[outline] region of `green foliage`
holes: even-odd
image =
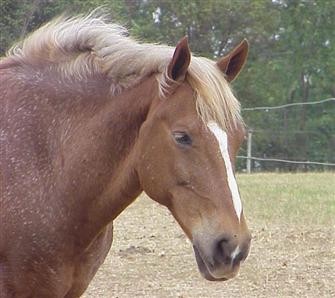
[[[294,102],[305,102],[335,97],[335,32],[334,27],[335,1],[331,0],[272,0],[245,1],[223,0],[182,0],[176,1],[164,0],[0,0],[0,51],[2,55],[14,42],[60,13],[85,13],[102,5],[111,16],[113,20],[127,27],[138,38],[145,41],[175,45],[182,36],[188,36],[193,53],[214,59],[225,54],[244,38],[248,39],[251,47],[248,62],[245,69],[233,85],[243,107],[262,106],[271,106]],[[253,152],[254,156],[335,162],[333,151],[335,147],[335,108],[333,102],[320,106],[305,107],[267,112],[244,111],[243,115],[247,124],[255,130]],[[261,167],[272,169],[280,165],[265,164]],[[243,147],[241,154],[246,153]]]

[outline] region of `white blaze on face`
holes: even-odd
[[[225,165],[227,173],[228,183],[232,196],[233,203],[238,219],[240,220],[242,209],[242,205],[237,185],[235,177],[233,172],[231,163],[228,150],[228,138],[226,132],[219,127],[217,123],[213,122],[209,122],[207,125],[208,127],[215,136],[219,144],[220,149]]]

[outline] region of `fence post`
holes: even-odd
[[[247,161],[246,163],[247,173],[250,174],[252,169],[251,168],[252,146],[252,130],[250,129],[248,130],[247,145]]]

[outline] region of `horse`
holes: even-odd
[[[61,17],[52,20],[12,47],[0,63],[0,143],[0,204],[0,289],[1,297],[78,297],[83,294],[109,251],[113,240],[113,220],[144,191],[153,200],[168,208],[192,244],[199,271],[204,278],[211,281],[223,281],[236,276],[249,251],[251,236],[247,226],[235,177],[235,157],[245,135],[245,127],[240,112],[240,104],[233,94],[230,84],[237,76],[245,63],[248,51],[248,42],[244,40],[225,56],[215,61],[191,54],[186,36],[174,47],[140,42],[130,37],[126,29],[111,22],[103,16],[90,14],[85,16]]]

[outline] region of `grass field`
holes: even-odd
[[[153,202],[144,195],[122,213],[115,223],[114,243],[111,251],[104,264],[100,269],[84,297],[238,297],[335,297],[335,173],[281,174],[267,174],[237,175],[246,217],[253,235],[252,247],[249,257],[242,266],[238,277],[230,281],[217,283],[205,281],[198,272],[191,245],[166,209]]]

